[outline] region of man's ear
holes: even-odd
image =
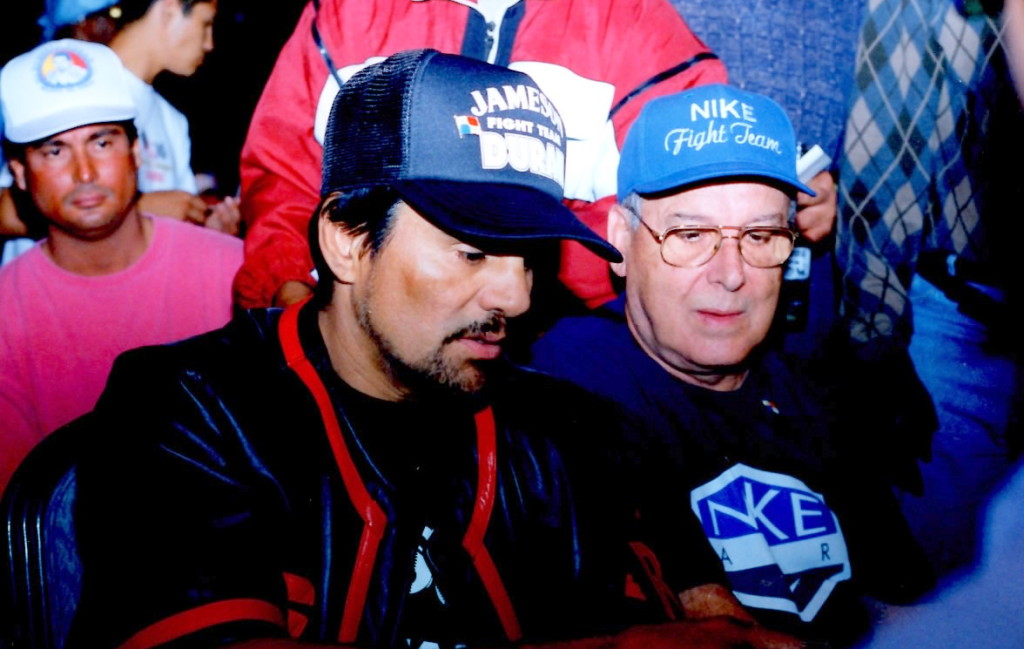
[[[23,191],[28,191],[25,173],[25,167],[23,163],[16,159],[10,159],[8,163],[14,179],[15,185]]]
[[[612,263],[611,267],[614,273],[621,277],[626,277],[626,268],[631,249],[633,237],[636,232],[632,225],[633,216],[619,204],[615,204],[610,208],[607,221],[607,240],[618,249],[623,256],[623,262]]]
[[[329,217],[330,202],[326,202],[318,215],[318,236],[321,253],[325,261],[338,281],[342,283],[352,284],[358,278],[360,265],[368,258],[367,236],[366,232],[355,234],[342,224],[331,221]]]
[[[155,7],[151,5],[150,9],[158,9],[165,20],[169,20],[179,13],[183,13],[184,9],[182,0],[159,0],[154,3]]]
[[[131,146],[131,154],[136,171],[142,167],[142,158],[140,138],[136,137]]]

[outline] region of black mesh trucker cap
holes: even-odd
[[[394,55],[357,73],[343,85],[333,104],[325,135],[321,194],[386,185],[394,186],[403,200],[439,228],[464,238],[508,242],[544,239],[576,239],[607,260],[620,261],[619,251],[579,221],[562,203],[565,156],[565,129],[557,110],[528,75],[479,61],[429,50],[411,50]]]

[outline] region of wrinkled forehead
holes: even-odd
[[[751,225],[785,226],[790,219],[793,206],[793,197],[778,183],[758,177],[737,177],[697,183],[654,194],[639,196],[639,205],[626,205],[646,218],[664,218],[672,220],[690,220],[703,224],[736,226]]]

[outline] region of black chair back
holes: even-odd
[[[74,505],[76,490],[76,469],[81,453],[87,417],[83,417],[54,432],[40,443],[19,466],[0,499],[0,544],[0,647],[7,649],[62,649],[71,623],[81,590],[81,569],[75,536]]]

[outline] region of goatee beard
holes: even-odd
[[[501,358],[493,360],[482,359],[467,361],[466,365],[472,366],[476,371],[469,376],[464,372],[450,366],[444,355],[445,348],[459,339],[493,333],[503,333],[505,329],[505,319],[498,315],[493,315],[486,320],[474,322],[446,336],[432,355],[417,365],[413,365],[398,356],[391,344],[375,326],[368,305],[359,304],[358,313],[358,322],[375,344],[379,354],[380,368],[395,384],[405,387],[410,400],[428,400],[452,402],[456,406],[476,407],[482,401],[487,374],[503,362]]]

